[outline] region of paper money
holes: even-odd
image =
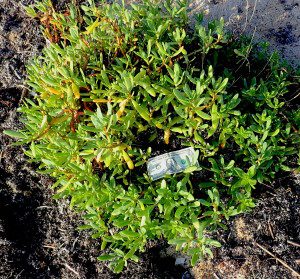
[[[167,174],[173,174],[177,173],[182,172],[189,167],[194,166],[200,167],[197,159],[195,161],[196,151],[191,147],[183,149],[163,154],[149,159],[147,163],[147,170],[150,177],[154,180],[159,179],[163,177]]]

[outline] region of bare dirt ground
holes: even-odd
[[[273,50],[278,50],[282,57],[286,59],[296,67],[300,65],[300,0],[197,0],[191,2],[190,6],[193,13],[203,11],[207,15],[207,19],[211,19],[223,17],[225,20],[227,29],[235,34],[246,34],[253,37],[254,41],[265,41],[269,42]]]
[[[264,192],[256,193],[257,197],[257,206],[251,213],[242,215],[235,218],[228,224],[229,230],[224,232],[219,232],[215,237],[222,243],[223,247],[215,251],[215,257],[210,261],[205,261],[201,263],[193,269],[194,273],[196,279],[220,278],[233,279],[237,278],[241,279],[256,278],[264,279],[299,278],[300,265],[300,225],[299,227],[300,216],[299,181],[297,184],[294,179],[290,177],[284,177],[278,180],[267,189],[259,189]]]
[[[300,272],[300,215],[299,184],[294,176],[283,176],[270,185],[261,186],[255,193],[258,206],[250,213],[239,216],[228,223],[228,231],[219,231],[214,235],[223,245],[222,249],[215,250],[215,256],[213,260],[202,262],[188,273],[186,268],[175,266],[175,258],[162,253],[167,247],[163,241],[149,244],[147,252],[141,255],[141,261],[137,264],[132,264],[120,275],[115,275],[110,272],[105,264],[99,262],[95,259],[99,254],[99,244],[90,238],[88,232],[80,232],[75,229],[81,224],[80,216],[68,209],[68,200],[52,201],[51,179],[36,173],[36,166],[27,162],[21,148],[11,146],[12,140],[1,133],[6,129],[16,129],[21,127],[17,108],[28,91],[24,85],[25,73],[25,65],[29,59],[40,52],[45,44],[36,21],[26,16],[19,1],[7,0],[0,0],[0,278],[29,278],[65,278],[86,278],[90,279],[129,278],[145,279],[166,278],[191,278],[190,273],[196,278],[213,278],[217,279],[242,278],[298,278],[296,273],[292,271]],[[282,10],[291,6],[291,2],[274,0],[281,9],[272,16],[255,13],[252,18],[251,7],[248,12],[246,32],[251,32],[254,23],[263,20],[268,23],[257,25],[255,36],[267,39],[295,63],[299,56],[297,49],[299,45],[299,28],[295,25],[297,21],[293,22],[292,27],[279,27],[288,25],[288,21],[278,20],[281,25],[271,24],[283,15]],[[245,18],[244,1],[214,1],[202,3],[210,10],[209,15],[218,17],[225,12],[229,15],[228,10],[242,4],[241,9],[233,10]],[[256,7],[269,13],[269,6],[273,1],[258,1]],[[230,22],[227,27],[233,30],[243,29],[243,23],[239,27]],[[290,21],[294,20],[296,10],[290,10]],[[66,1],[59,1],[62,9]],[[24,5],[34,1],[26,0]],[[249,7],[254,3],[249,0]]]

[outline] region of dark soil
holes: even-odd
[[[81,216],[68,209],[68,200],[52,200],[51,179],[36,172],[37,166],[27,162],[21,147],[11,147],[12,140],[1,132],[6,129],[17,129],[22,127],[16,110],[24,97],[28,95],[28,91],[24,85],[25,71],[24,65],[30,58],[39,53],[45,44],[35,20],[27,18],[19,1],[0,0],[0,165],[0,278],[89,278],[137,278],[141,279],[170,278],[190,278],[188,271],[182,267],[175,266],[175,258],[162,253],[167,247],[164,241],[149,244],[146,252],[142,254],[139,264],[130,263],[121,275],[114,275],[104,263],[97,261],[96,257],[100,254],[98,240],[91,240],[89,233],[76,230],[81,223]],[[300,250],[300,225],[299,191],[293,178],[283,177],[276,184],[265,186],[257,192],[258,206],[250,213],[237,217],[229,223],[227,231],[219,231],[215,236],[223,245],[222,249],[215,250],[215,259],[203,262],[193,269],[195,278],[295,278],[292,272],[268,255],[255,243],[259,244],[299,272]],[[59,1],[60,9],[66,1]],[[33,1],[26,0],[25,5]]]
[[[279,259],[284,261],[287,265],[296,271],[300,271],[299,263],[300,255],[300,211],[299,182],[296,184],[294,180],[287,177],[278,180],[277,187],[272,186],[272,188],[258,195],[257,207],[251,213],[238,216],[227,225],[231,228],[226,232],[219,232],[214,236],[223,244],[220,249],[215,250],[215,259],[201,263],[195,268],[196,278],[214,278],[214,276],[219,276],[216,278],[271,278],[299,278],[297,275],[281,264],[263,250],[263,248],[270,252]]]
[[[297,42],[297,38],[294,33],[294,31],[292,25],[290,25],[290,24],[283,28],[279,28],[279,30],[270,29],[270,35],[273,35],[275,38],[276,42],[282,45],[288,45]]]

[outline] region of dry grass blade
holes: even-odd
[[[299,247],[300,247],[300,244],[297,243],[289,240],[287,240],[287,243],[294,246]]]
[[[73,273],[80,278],[80,274],[74,269],[71,267],[66,263],[65,264],[64,263],[65,267]]]
[[[272,253],[269,251],[264,247],[258,243],[256,242],[254,242],[254,246],[255,245],[261,249],[266,253],[282,264],[282,265],[288,269],[295,275],[299,278],[300,278],[300,274],[291,267],[284,261],[280,259]]]
[[[270,223],[270,216],[268,222],[268,227],[270,234],[273,239],[275,238],[274,235],[272,227]]]

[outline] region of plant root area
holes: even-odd
[[[43,279],[52,278],[84,278],[88,279],[133,278],[141,279],[170,278],[221,278],[299,278],[300,268],[300,214],[299,183],[293,175],[280,178],[271,185],[264,185],[256,192],[257,206],[252,212],[233,218],[228,224],[228,230],[217,231],[213,236],[223,244],[222,248],[214,250],[215,259],[202,261],[194,268],[175,265],[176,254],[169,253],[167,244],[161,240],[149,244],[145,252],[141,254],[140,263],[131,263],[121,274],[115,275],[108,268],[106,263],[100,262],[95,258],[101,254],[99,242],[91,238],[88,232],[76,230],[82,223],[81,216],[69,209],[69,200],[52,200],[53,193],[51,189],[52,181],[49,177],[36,173],[38,166],[27,161],[22,148],[12,146],[13,140],[3,134],[3,130],[8,129],[16,130],[22,127],[17,110],[22,101],[29,93],[24,84],[26,76],[24,66],[30,58],[39,53],[45,44],[36,21],[27,17],[24,12],[20,1],[1,0],[0,13],[0,275],[0,279],[13,278]],[[28,0],[21,3],[28,4],[33,2]],[[61,9],[65,2],[60,0]]]

